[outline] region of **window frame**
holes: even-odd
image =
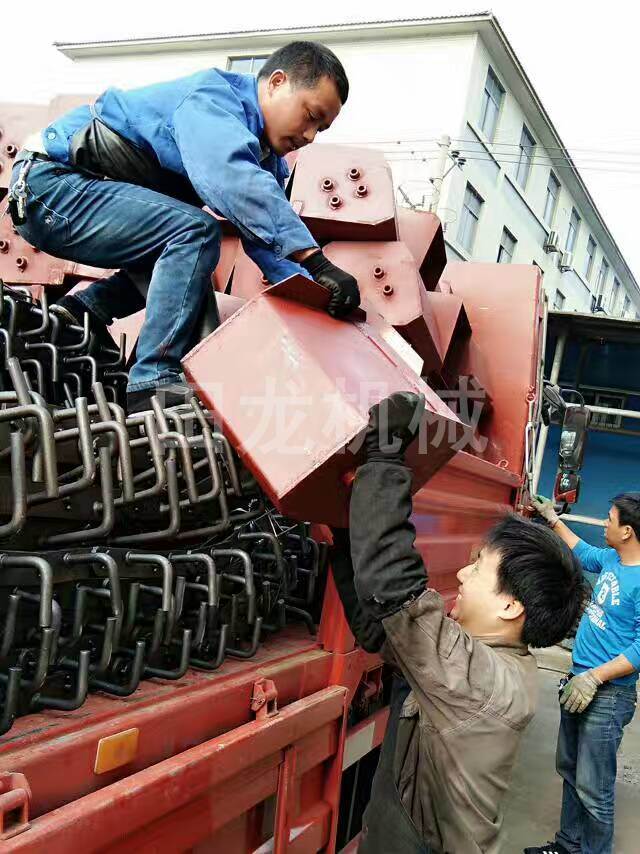
[[[233,73],[237,73],[254,74],[256,77],[264,63],[256,71],[254,68],[256,60],[267,60],[270,54],[248,54],[244,55],[235,55],[227,57],[227,66],[226,70]],[[234,71],[232,67],[233,62],[237,60],[251,60],[251,71]]]
[[[549,228],[552,228],[557,210],[559,198],[561,191],[561,184],[554,171],[550,169],[547,183],[544,209],[543,214],[543,220]],[[555,182],[557,189],[557,193],[553,199],[553,205],[550,216],[547,220],[547,215],[548,199],[553,196],[549,191],[549,185],[552,180]]]
[[[481,105],[478,126],[485,138],[491,142],[494,141],[506,92],[493,68],[489,64],[483,88]],[[487,131],[487,126],[488,106],[491,102],[495,108],[493,125],[490,135]],[[500,94],[499,102],[496,101],[488,86],[490,79],[498,89]]]
[[[472,253],[476,237],[478,225],[484,204],[484,199],[471,183],[467,181],[464,193],[460,221],[456,237],[458,243],[470,256]],[[464,221],[466,231],[466,219],[465,212],[474,220],[472,235],[468,246],[462,241],[461,236]],[[478,211],[476,215],[467,204],[467,198],[468,194],[475,198],[478,202]]]
[[[566,296],[560,289],[556,288],[554,298],[553,310],[558,311],[562,311],[566,302]],[[561,305],[557,305],[559,296],[561,299]]]
[[[609,273],[611,268],[609,263],[605,256],[603,255],[598,273],[598,278],[596,284],[596,297],[604,295]]]
[[[522,190],[526,190],[532,166],[537,144],[535,138],[525,123],[522,124],[521,136],[519,146],[520,150],[515,172],[515,181]],[[525,147],[523,141],[526,135],[531,142],[530,152]],[[525,180],[521,181],[521,172]],[[526,164],[523,170],[523,163]]]
[[[593,273],[593,269],[595,264],[595,258],[597,251],[597,243],[591,234],[589,234],[587,242],[586,255],[586,263],[584,269],[584,277],[587,282],[591,282],[591,277]],[[590,254],[589,250],[592,245],[594,251]]]
[[[622,410],[626,408],[627,395],[594,390],[594,406],[603,406],[607,408],[614,409],[618,408]],[[590,427],[596,427],[603,430],[619,430],[622,426],[622,415],[614,415],[591,412]],[[612,403],[619,403],[620,407],[610,404]]]
[[[565,252],[575,254],[575,249],[578,239],[582,222],[582,219],[574,205],[571,211],[565,244]],[[574,216],[577,221],[574,228]],[[570,239],[573,235],[573,239],[570,246]]]
[[[619,300],[620,293],[621,287],[621,283],[618,278],[614,274],[614,278],[610,295],[609,300],[609,304],[608,308],[609,314],[613,315],[617,304]]]
[[[512,263],[518,241],[511,231],[505,226],[503,226],[501,235],[496,263]],[[513,243],[512,247],[510,251],[505,247],[505,236]],[[502,261],[501,258],[503,251],[505,256],[510,260]]]

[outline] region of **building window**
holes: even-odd
[[[610,296],[609,305],[609,313],[614,315],[618,301],[620,290],[620,283],[615,277],[614,279],[613,284]]]
[[[625,294],[624,300],[623,302],[622,317],[627,317],[630,313],[631,301],[629,296]]]
[[[520,142],[520,149],[515,176],[517,183],[524,189],[525,189],[530,171],[535,147],[535,140],[525,125],[523,125]]]
[[[588,392],[583,395],[586,403],[592,405],[609,409],[618,409],[622,410],[626,408],[626,396],[600,392],[592,392],[590,395]],[[590,426],[602,429],[613,430],[620,429],[622,425],[622,416],[614,414],[592,413],[591,417]]]
[[[489,66],[484,89],[479,124],[480,128],[487,139],[493,141],[497,125],[500,110],[505,92],[492,68]]]
[[[573,252],[575,247],[581,223],[581,219],[575,208],[573,208],[571,214],[567,235],[565,250],[567,252]]]
[[[603,256],[600,266],[596,288],[596,294],[601,296],[604,292],[609,272],[609,264]]]
[[[230,57],[228,61],[228,70],[240,74],[252,74],[257,75],[264,64],[269,55],[254,55],[235,57]]]
[[[553,309],[559,311],[563,309],[565,304],[566,299],[564,294],[559,290],[556,289],[554,298]]]
[[[593,270],[596,250],[596,243],[593,237],[590,235],[588,239],[586,256],[584,270],[584,276],[587,281],[590,281]]]
[[[467,252],[471,253],[474,241],[481,209],[483,204],[483,199],[469,183],[467,183],[458,232],[457,237],[458,242]]]
[[[512,262],[517,242],[516,238],[512,235],[508,229],[504,226],[502,233],[497,259],[497,263],[510,263]]]
[[[552,171],[550,171],[547,186],[544,212],[543,217],[545,222],[551,227],[553,223],[560,191],[560,182]]]

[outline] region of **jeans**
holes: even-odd
[[[562,708],[555,767],[563,779],[563,793],[560,829],[555,839],[572,854],[610,854],[613,850],[615,785],[617,766],[617,752],[621,742],[624,728],[633,718],[636,704],[636,687],[605,684],[599,688],[595,697],[585,711],[580,714],[567,712]]]
[[[194,343],[193,335],[211,284],[211,275],[218,261],[220,248],[220,227],[212,216],[193,206],[140,186],[95,178],[58,162],[34,161],[27,176],[28,194],[25,223],[17,227],[20,235],[37,248],[65,260],[106,268],[123,268],[114,275],[93,284],[76,295],[86,308],[107,325],[144,307],[144,301],[126,272],[151,272],[144,323],[137,343],[135,363],[130,372],[128,391],[135,391],[177,381],[181,376],[180,360]],[[20,164],[15,165],[11,181],[17,180]]]

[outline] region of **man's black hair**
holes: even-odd
[[[534,647],[546,647],[558,643],[566,637],[574,626],[585,602],[586,592],[581,565],[567,544],[546,527],[510,513],[492,528],[485,541],[485,547],[499,553],[498,582],[498,593],[505,593],[517,599],[524,606],[525,616],[522,637],[523,642]]]
[[[620,524],[625,525],[629,525],[632,529],[637,539],[640,541],[640,493],[632,493],[622,493],[614,497],[611,503],[617,508]]]
[[[349,83],[346,73],[342,64],[335,54],[323,44],[311,41],[294,41],[280,48],[270,55],[258,73],[258,79],[269,78],[273,72],[279,69],[285,71],[290,78],[293,86],[308,88],[314,88],[319,82],[322,77],[329,77],[335,84],[342,104],[346,103],[349,92]]]

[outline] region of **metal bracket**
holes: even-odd
[[[256,720],[260,721],[275,716],[279,713],[277,705],[277,688],[272,680],[264,678],[259,678],[253,685],[251,700],[251,709],[255,714]]]
[[[30,828],[29,815],[29,808],[31,800],[31,790],[25,775],[15,772],[0,772],[0,840],[7,840]]]

